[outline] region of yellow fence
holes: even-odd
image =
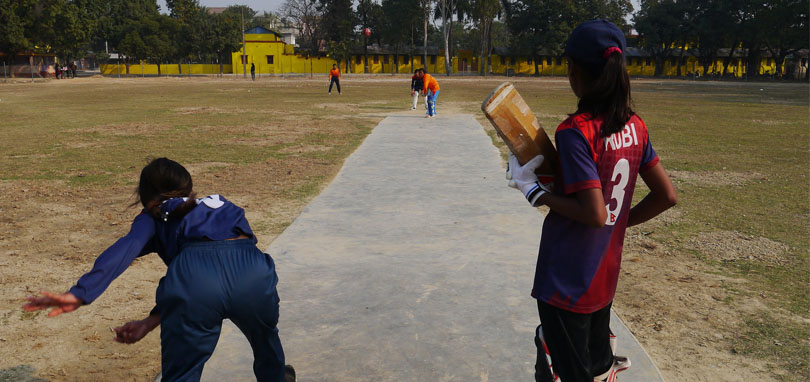
[[[220,64],[173,64],[160,64],[160,75],[211,75],[220,73]],[[136,63],[129,64],[129,75],[145,75],[154,76],[158,75],[158,64]],[[106,75],[127,75],[127,70],[126,65],[122,63],[116,64],[104,64],[100,65],[100,73]],[[227,74],[234,73],[231,64],[222,64],[222,73]]]
[[[339,62],[330,57],[309,57],[292,54],[279,54],[272,65],[249,56],[245,69],[249,74],[251,64],[255,65],[256,75],[268,74],[272,75],[287,74],[327,74],[334,63],[338,64],[342,73],[364,73],[364,56],[352,56],[349,62],[351,70],[347,70],[347,61],[343,60]],[[368,55],[369,73],[377,74],[390,73],[411,73],[413,69],[426,68],[429,73],[440,74],[446,73],[443,56],[429,56],[426,65],[422,56],[390,55]],[[502,57],[492,54],[488,72],[492,74],[507,75],[535,75],[535,65],[533,61],[524,57]],[[214,75],[220,73],[220,64],[160,64],[160,75]],[[567,74],[567,64],[565,60],[554,57],[541,57],[537,63],[537,69],[542,76],[563,76]],[[628,73],[632,76],[653,76],[655,71],[655,60],[642,57],[628,57],[627,62]],[[452,73],[478,73],[478,57],[466,55],[453,58]],[[154,76],[158,75],[158,64],[134,63],[129,65],[129,75],[137,76],[141,75]],[[703,75],[703,66],[699,64],[695,57],[686,57],[681,67],[681,76]],[[122,63],[100,65],[100,73],[106,75],[127,75],[127,67]],[[727,74],[739,77],[746,75],[746,66],[744,60],[734,58],[729,64]],[[664,60],[663,76],[677,76],[677,58]],[[757,74],[775,74],[776,64],[773,59],[763,59]],[[225,74],[243,74],[243,64],[222,64],[221,71]],[[719,59],[709,66],[707,73],[722,73],[724,65],[723,60]]]

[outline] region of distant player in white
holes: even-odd
[[[411,110],[415,110],[418,102],[419,96],[423,88],[424,83],[422,79],[417,76],[418,69],[416,69],[412,78],[411,84],[411,88],[412,104]],[[427,97],[426,99],[426,108],[427,106]]]

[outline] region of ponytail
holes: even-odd
[[[576,114],[589,113],[593,118],[602,117],[603,121],[601,128],[600,135],[606,137],[621,131],[634,113],[630,107],[631,101],[630,83],[626,68],[624,57],[619,49],[606,50],[605,64],[600,68],[581,64],[572,59],[573,63],[581,66],[587,78],[584,93],[578,102]]]

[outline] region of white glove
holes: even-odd
[[[515,155],[510,152],[509,157],[507,160],[506,167],[506,172],[505,176],[506,180],[509,180],[508,186],[512,188],[513,188],[517,189],[517,185],[516,182],[512,179],[512,175],[511,168],[510,164],[514,156]]]
[[[537,201],[542,194],[550,191],[540,183],[534,171],[543,163],[544,158],[542,155],[538,155],[522,166],[519,164],[516,157],[510,156],[508,165],[512,180],[530,203],[533,206],[538,206]]]

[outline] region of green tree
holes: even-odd
[[[452,72],[452,62],[451,47],[452,45],[451,38],[453,17],[456,11],[458,5],[456,0],[436,0],[436,10],[435,15],[442,18],[442,38],[444,45],[445,69],[447,76],[450,76]],[[485,0],[487,1],[491,1],[498,5],[498,0]]]
[[[421,17],[421,13],[413,4],[413,0],[382,0],[382,10],[385,19],[380,28],[380,33],[384,42],[394,47],[395,57],[395,62],[399,62],[399,56],[402,51],[411,41],[412,30],[420,21]],[[395,64],[395,69],[398,73],[399,66]]]
[[[241,30],[240,21],[235,19],[232,14],[223,13],[207,16],[209,23],[204,36],[207,43],[208,52],[214,56],[219,66],[219,73],[222,74],[222,68],[223,64],[230,61],[232,56],[232,52],[239,50],[241,46]]]
[[[786,56],[794,53],[801,49],[809,48],[808,36],[810,32],[808,28],[808,9],[806,1],[792,0],[778,0],[765,3],[758,23],[764,30],[762,44],[776,63],[776,76],[783,77],[782,66]],[[752,69],[756,67],[749,62],[748,74],[753,73]]]
[[[655,62],[654,76],[661,76],[666,60],[672,53],[682,38],[685,27],[685,16],[684,2],[677,2],[673,0],[658,1],[654,0],[643,0],[641,4],[641,9],[633,18],[634,22],[642,40],[642,44],[651,54]]]
[[[144,42],[148,46],[147,53],[147,61],[157,64],[158,76],[162,75],[160,64],[177,57],[175,39],[180,33],[180,26],[177,20],[167,15],[160,15],[156,18],[157,28],[153,24],[146,32],[142,38]]]
[[[571,16],[574,12],[573,3],[565,0],[516,0],[512,1],[505,1],[503,4],[508,28],[514,38],[512,49],[516,52],[532,56],[535,68],[535,75],[539,76],[539,69],[538,65],[541,49],[545,49],[549,54],[558,55],[563,51],[565,41],[572,28]]]
[[[730,46],[731,34],[734,22],[727,1],[721,0],[711,0],[701,1],[695,0],[690,3],[694,8],[694,17],[693,21],[694,29],[694,39],[693,43],[696,44],[698,56],[698,62],[703,68],[703,76],[708,75],[710,70],[715,71],[715,65],[718,55],[718,51],[722,48]]]
[[[595,18],[602,18],[610,20],[626,31],[626,23],[623,18],[633,9],[629,0],[504,0],[503,6],[507,24],[512,36],[513,49],[517,52],[532,56],[535,67],[535,75],[539,75],[538,61],[541,49],[552,55],[560,55],[564,48],[564,44],[572,30],[580,23]]]
[[[624,16],[631,14],[633,10],[633,6],[629,0],[574,0],[572,4],[573,6],[573,12],[570,16],[573,27],[584,21],[598,18],[609,20],[618,26],[623,31],[628,31],[628,26]]]
[[[182,73],[182,64],[184,60],[189,63],[194,59],[200,59],[200,53],[205,50],[207,43],[204,38],[204,25],[206,18],[206,11],[202,9],[196,0],[167,0],[167,6],[170,11],[170,17],[176,20],[178,29],[173,37],[175,57],[178,59],[178,73]]]
[[[190,20],[196,18],[198,12],[201,7],[197,0],[166,0],[166,4],[169,11],[170,16],[182,22],[190,22]]]
[[[327,43],[327,51],[339,60],[343,59],[347,59],[347,68],[349,67],[348,62],[356,38],[355,27],[357,23],[351,4],[351,0],[319,0],[318,10],[322,15],[317,27],[318,34]],[[320,47],[316,44],[310,48],[309,54],[312,55],[318,54]]]
[[[31,11],[34,7],[35,0],[0,0],[0,32],[0,51],[10,55],[20,52],[26,51],[32,48],[34,44],[30,39],[30,35],[25,32],[31,28],[35,18]]]
[[[427,50],[430,27],[430,18],[432,11],[432,5],[434,0],[419,0],[419,8],[422,13],[423,26],[422,24],[423,40],[422,62],[426,67],[427,63]]]
[[[361,31],[372,27],[372,21],[375,3],[371,0],[359,0],[357,6],[355,17],[359,22]],[[369,73],[368,56],[367,52],[368,44],[368,37],[363,34],[362,38],[363,47],[364,69],[364,73]]]
[[[491,41],[492,33],[492,25],[496,17],[501,11],[501,6],[499,0],[471,0],[469,10],[471,19],[474,21],[478,28],[480,41],[479,60],[479,74],[483,75],[487,75],[489,71],[489,64],[491,60],[491,56],[492,46]]]
[[[132,58],[126,54],[129,49],[136,49],[139,45],[139,40],[144,41],[139,31],[132,35],[132,32],[139,29],[139,24],[144,20],[153,20],[160,16],[156,0],[109,0],[100,2],[101,6],[96,37],[96,47],[106,47],[111,51],[120,53],[126,67],[126,73],[129,74],[129,65]],[[123,51],[120,44],[126,39]]]
[[[80,55],[87,46],[96,26],[95,19],[93,13],[95,1],[88,0],[0,0],[0,50],[11,54],[24,51],[53,52],[64,58],[70,58]]]

